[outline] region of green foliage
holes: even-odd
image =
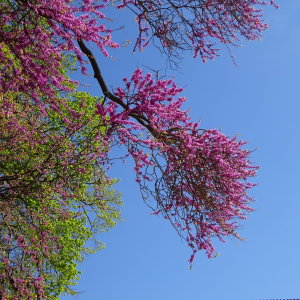
[[[41,107],[36,106],[25,94],[12,92],[7,93],[5,97],[14,109],[14,115],[0,114],[0,174],[10,179],[10,189],[5,184],[1,185],[0,225],[0,244],[3,258],[7,256],[15,277],[26,270],[31,274],[39,273],[42,277],[46,299],[57,300],[60,294],[77,294],[72,288],[80,278],[80,272],[77,268],[78,262],[83,262],[85,255],[93,253],[104,248],[104,244],[99,241],[97,235],[112,228],[117,222],[122,220],[120,210],[122,206],[121,194],[113,189],[118,180],[108,178],[105,171],[102,167],[109,144],[104,145],[103,140],[107,128],[102,125],[101,118],[94,114],[96,104],[104,100],[102,98],[92,97],[88,93],[75,91],[76,85],[68,80],[68,74],[74,65],[74,56],[64,57],[64,68],[60,71],[66,80],[64,85],[74,90],[61,95],[56,89],[54,94],[56,112],[43,94],[39,94],[41,101],[48,104],[44,106],[46,114],[41,114]],[[0,289],[5,290],[7,297],[14,297],[14,285],[8,280],[6,281],[0,277]],[[31,132],[31,136],[25,137],[19,132],[8,131],[8,123],[15,121],[19,127]],[[18,246],[17,239],[21,235],[29,253]],[[0,275],[7,272],[7,264],[0,262]],[[66,120],[73,120],[77,118],[77,126],[71,128]],[[9,235],[12,241],[8,248],[8,243],[3,239]],[[6,104],[1,100],[0,108]],[[7,210],[11,213],[7,219]]]

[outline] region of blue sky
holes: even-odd
[[[265,15],[270,27],[265,33],[262,42],[245,42],[243,48],[233,49],[238,67],[233,64],[227,51],[222,50],[222,56],[205,64],[200,60],[185,55],[179,72],[168,70],[167,75],[176,76],[176,81],[186,88],[183,93],[188,99],[185,108],[191,107],[191,115],[195,121],[201,116],[201,128],[222,128],[223,133],[230,136],[239,133],[242,139],[249,141],[248,149],[259,148],[253,154],[253,158],[261,167],[255,180],[260,184],[249,192],[257,201],[251,206],[257,210],[249,216],[240,235],[248,239],[246,243],[228,240],[225,244],[215,241],[215,246],[221,256],[208,260],[204,253],[197,253],[193,269],[189,269],[190,250],[167,221],[160,217],[154,216],[142,200],[130,160],[125,165],[120,162],[111,167],[110,175],[122,179],[116,188],[123,193],[124,206],[122,212],[124,222],[116,225],[110,232],[98,237],[107,245],[105,249],[89,257],[78,268],[84,272],[76,289],[81,292],[79,299],[84,300],[103,299],[107,300],[166,299],[178,300],[187,299],[207,300],[276,299],[300,299],[300,237],[299,233],[300,201],[300,125],[299,121],[300,107],[300,2],[296,0],[276,2],[281,8],[266,7]],[[122,78],[131,76],[137,66],[147,65],[153,69],[162,69],[165,65],[165,59],[152,47],[146,48],[143,53],[132,54],[132,46],[111,52],[116,60],[105,59],[100,53],[95,52],[102,72],[107,84],[116,87],[122,84]],[[125,24],[125,29],[115,33],[115,41],[122,42],[136,35],[136,24],[132,21],[133,16],[123,11],[116,13],[110,9],[115,27]],[[82,79],[91,85],[89,92],[93,95],[102,95],[97,82],[91,77]],[[61,300],[70,300],[72,296],[65,296]]]

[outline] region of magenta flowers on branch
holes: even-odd
[[[94,43],[106,57],[110,48],[116,48],[120,46],[111,40],[112,30],[105,27],[103,23],[106,0],[101,4],[92,0],[75,1],[65,0],[6,0],[0,2],[0,93],[5,96],[8,92],[24,93],[39,107],[41,115],[46,116],[49,110],[58,112],[58,104],[65,105],[56,96],[57,91],[61,93],[72,90],[71,85],[67,85],[60,71],[64,57],[69,53],[75,53],[82,73],[87,74],[83,53],[90,61],[96,78],[108,103],[98,103],[95,108],[95,114],[100,115],[109,128],[103,141],[104,145],[123,144],[135,161],[136,180],[139,184],[145,201],[152,195],[157,204],[153,214],[160,214],[170,221],[174,227],[192,249],[191,264],[194,259],[194,254],[199,250],[204,249],[210,258],[215,251],[210,239],[217,237],[222,241],[224,236],[233,236],[239,238],[237,231],[238,226],[235,220],[246,218],[246,214],[253,210],[248,206],[252,200],[247,194],[247,190],[253,186],[247,179],[254,176],[258,168],[249,161],[250,151],[243,148],[246,142],[238,141],[236,137],[230,138],[216,130],[202,130],[181,108],[186,99],[177,95],[184,90],[178,87],[172,80],[154,80],[149,73],[145,75],[138,68],[130,79],[124,79],[125,87],[119,87],[113,92],[109,91],[102,76],[96,59],[84,43]],[[120,9],[129,8],[135,13],[139,31],[134,49],[142,50],[151,42],[160,42],[157,46],[161,52],[166,54],[172,66],[181,58],[180,53],[187,51],[191,52],[195,58],[199,54],[204,62],[218,55],[218,43],[228,46],[238,46],[241,37],[250,40],[260,39],[267,25],[263,20],[262,3],[257,0],[206,0],[156,1],[124,0],[116,7]],[[76,130],[80,117],[70,111],[70,118],[63,118],[68,128]],[[5,100],[7,112],[15,112],[13,118],[17,118],[17,113],[10,101]],[[12,132],[19,132],[30,137],[30,133],[16,125]],[[106,155],[99,151],[101,159],[106,161]],[[141,132],[147,135],[144,139],[140,136]],[[270,5],[277,6],[271,0]],[[46,96],[41,98],[41,93]]]
[[[222,241],[224,236],[231,236],[241,239],[237,232],[238,227],[236,219],[246,219],[246,214],[254,210],[248,206],[252,199],[247,194],[247,190],[256,185],[246,180],[250,177],[254,177],[259,166],[253,166],[249,158],[251,152],[241,147],[247,143],[237,140],[237,136],[231,139],[217,130],[201,130],[198,123],[191,122],[186,110],[182,111],[181,106],[187,99],[181,97],[175,98],[183,89],[178,87],[172,80],[153,80],[150,74],[143,75],[141,70],[137,68],[130,80],[124,78],[126,89],[117,88],[115,94],[125,105],[126,109],[118,113],[116,103],[111,101],[104,112],[101,107],[95,114],[102,114],[104,118],[108,113],[111,126],[115,127],[114,138],[118,144],[124,144],[135,161],[136,180],[139,184],[145,201],[151,196],[156,200],[157,206],[154,210],[155,215],[161,214],[170,221],[181,236],[187,241],[193,252],[190,262],[194,260],[194,254],[199,250],[204,249],[209,258],[215,251],[211,241],[211,237],[217,237]],[[145,126],[137,123],[134,116],[138,116],[148,124]],[[145,127],[149,130],[145,138],[141,138],[137,131],[145,131]],[[149,183],[154,180],[154,184]]]

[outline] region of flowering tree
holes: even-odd
[[[251,211],[249,204],[252,200],[247,194],[247,190],[253,186],[247,179],[254,176],[258,167],[249,162],[250,151],[243,148],[244,142],[228,137],[216,130],[201,130],[198,123],[192,122],[187,111],[180,110],[186,98],[178,96],[183,90],[171,80],[155,79],[138,68],[130,78],[124,78],[124,85],[111,92],[107,87],[96,59],[86,43],[94,43],[107,58],[109,48],[119,48],[118,44],[111,40],[112,31],[103,24],[106,1],[102,4],[92,0],[0,0],[0,82],[6,111],[18,120],[18,109],[10,97],[10,93],[26,95],[23,99],[23,118],[32,113],[30,109],[35,108],[41,122],[53,113],[58,114],[67,132],[74,132],[81,128],[81,116],[65,98],[58,96],[74,91],[78,82],[72,81],[62,74],[61,69],[68,52],[75,52],[82,73],[86,74],[84,55],[88,58],[104,95],[104,101],[95,102],[94,114],[98,117],[102,128],[95,128],[93,139],[102,142],[93,151],[92,157],[88,151],[80,155],[84,162],[98,158],[104,165],[109,163],[108,148],[117,144],[125,146],[135,162],[136,180],[140,186],[145,202],[151,195],[155,200],[154,215],[162,214],[171,223],[192,249],[191,264],[197,251],[204,248],[209,258],[216,252],[210,240],[215,236],[222,240],[224,236],[238,237],[236,219],[245,219],[247,213]],[[183,0],[177,1],[165,0],[155,1],[123,0],[116,4],[112,2],[119,9],[129,9],[135,13],[139,31],[134,49],[143,50],[152,41],[166,56],[173,67],[184,51],[191,51],[195,57],[199,54],[204,62],[219,55],[218,42],[227,46],[237,46],[241,36],[249,40],[260,39],[267,26],[264,22],[261,6],[267,4],[258,0]],[[11,121],[11,132],[18,132],[29,141],[34,138],[30,128]],[[72,165],[64,155],[69,155],[67,150],[59,159],[60,164],[65,161],[68,166]],[[75,163],[74,172],[88,172]],[[272,0],[269,4],[276,6]]]

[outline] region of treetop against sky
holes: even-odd
[[[53,142],[64,147],[56,150],[59,168],[74,171],[66,180],[56,181],[55,189],[48,195],[43,185],[30,187],[39,188],[53,199],[55,193],[61,194],[62,215],[66,222],[70,219],[69,199],[75,198],[73,176],[80,182],[91,181],[83,176],[99,178],[95,181],[99,186],[106,175],[102,170],[110,165],[109,151],[112,146],[123,145],[127,151],[123,158],[131,156],[135,162],[136,181],[140,187],[144,201],[149,204],[149,198],[154,198],[153,214],[164,216],[193,250],[189,261],[192,265],[196,252],[203,249],[209,258],[217,254],[210,239],[217,236],[222,242],[224,236],[231,236],[239,239],[237,219],[246,219],[247,213],[254,210],[248,205],[254,200],[246,193],[254,185],[248,179],[255,176],[258,167],[249,160],[251,153],[237,137],[229,138],[217,130],[207,130],[199,128],[199,123],[191,121],[188,111],[181,109],[187,99],[179,95],[184,91],[172,79],[156,78],[138,68],[130,78],[123,78],[124,83],[114,90],[109,90],[102,75],[97,61],[89,47],[95,44],[107,58],[110,49],[120,47],[113,40],[113,28],[104,27],[106,0],[101,5],[98,1],[40,0],[1,0],[0,5],[0,77],[3,108],[2,113],[9,130],[12,161],[18,161],[19,151],[23,152],[19,159],[29,160],[24,151],[14,149],[14,144],[19,147],[39,147]],[[266,3],[255,0],[237,1],[213,0],[197,1],[126,1],[110,3],[120,10],[129,9],[134,13],[138,28],[138,34],[133,51],[142,50],[152,41],[165,56],[172,68],[176,67],[184,52],[192,53],[195,58],[199,55],[204,62],[219,55],[218,43],[224,44],[230,52],[239,42],[241,37],[250,40],[260,39],[264,30],[268,27],[264,20],[262,8]],[[19,198],[13,209],[17,219],[19,201],[26,206],[27,202],[23,198],[23,182],[28,180],[32,183],[36,171],[53,188],[51,171],[57,164],[45,154],[27,177],[20,177],[10,168],[3,168],[7,173],[1,173],[4,191],[1,195],[3,199],[10,198],[17,194]],[[81,109],[88,103],[88,95],[81,94],[73,101],[68,95],[74,94],[79,83],[70,79],[65,71],[76,67],[69,60],[70,53],[74,53],[82,73],[86,75],[86,57],[90,63],[104,97],[96,99],[87,118]],[[30,274],[31,290],[25,288],[27,282],[10,264],[10,260],[4,257],[4,263],[11,274],[4,274],[2,278],[8,278],[12,293],[35,295],[45,299],[43,277]],[[42,133],[42,126],[49,124],[54,113],[59,125],[44,130],[54,133],[50,136]],[[17,248],[25,247],[24,238],[13,234]],[[34,204],[31,208],[35,215],[39,213]],[[26,174],[28,170],[22,166],[19,172]],[[81,103],[74,108],[74,104],[80,97]],[[4,146],[8,140],[3,136]],[[272,0],[269,4],[278,7]],[[100,170],[96,175],[92,170]],[[118,218],[114,213],[111,218]],[[17,263],[22,266],[22,260]]]

